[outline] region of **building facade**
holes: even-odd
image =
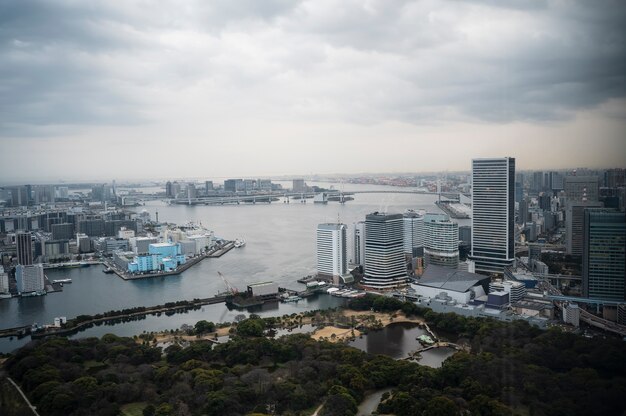
[[[608,209],[586,209],[584,213],[583,254],[583,296],[591,298],[605,299],[622,301],[626,300],[626,213]]]
[[[459,262],[459,239],[458,224],[451,221],[447,214],[435,214],[429,213],[424,216],[423,222],[425,234],[424,245],[424,258],[425,266],[436,265],[454,269],[458,268]]]
[[[471,259],[475,261],[476,272],[486,274],[502,274],[505,267],[510,267],[514,264],[515,258],[514,244],[515,220],[514,198],[515,194],[515,159],[510,157],[500,158],[476,159],[472,160],[472,230]]]
[[[25,266],[33,264],[33,251],[32,234],[29,232],[18,232],[16,235],[17,264]]]
[[[412,257],[416,257],[421,248],[424,246],[424,216],[413,211],[409,211],[403,215],[404,243],[404,253]]]
[[[328,223],[317,225],[317,274],[326,277],[332,277],[337,279],[342,276],[345,276],[348,272],[347,230],[346,225]]]
[[[38,264],[34,265],[18,265],[16,268],[16,275],[17,289],[19,293],[43,292],[45,288],[44,271],[42,264]]]
[[[361,265],[364,269],[365,263],[365,222],[361,221],[354,224],[353,227],[353,263],[356,265]]]
[[[363,281],[363,285],[374,288],[383,289],[389,289],[407,285],[407,268],[404,253],[403,224],[403,214],[388,214],[375,212],[366,216],[365,249],[365,275]]]

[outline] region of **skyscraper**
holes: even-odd
[[[588,208],[598,208],[602,207],[602,203],[598,202],[576,201],[566,202],[565,220],[566,230],[566,253],[575,256],[580,256],[583,254],[584,210]]]
[[[487,274],[495,273],[502,274],[505,268],[513,265],[515,257],[514,244],[515,219],[514,202],[515,188],[514,184],[515,174],[515,159],[508,157],[503,158],[496,158],[474,159],[472,163],[472,242],[471,257],[475,262],[476,272]]]
[[[403,215],[404,241],[404,253],[412,257],[416,257],[418,255],[418,251],[424,246],[424,217],[414,211],[409,211]]]
[[[564,185],[565,196],[568,201],[578,201],[595,202],[599,200],[599,178],[596,176],[572,176],[565,176]]]
[[[403,218],[402,214],[375,213],[366,215],[365,256],[365,273],[363,284],[369,287],[383,289],[395,288],[406,284],[407,278],[407,270],[403,248]]]
[[[317,225],[317,271],[319,275],[330,277],[337,281],[342,276],[346,275],[348,271],[347,262],[347,226],[343,224],[326,223]]]
[[[584,297],[622,301],[626,300],[626,213],[615,210],[598,208],[600,209],[585,209],[583,224],[583,269],[582,273],[583,285],[583,293]]]
[[[33,265],[33,253],[32,236],[30,232],[17,232],[16,237],[17,261],[19,265]]]
[[[435,214],[429,213],[424,216],[424,229],[425,233],[424,246],[424,259],[426,267],[432,264],[449,268],[456,269],[459,263],[459,239],[458,224],[451,221],[447,214]]]
[[[353,253],[354,257],[353,260],[354,264],[359,265],[363,267],[365,266],[365,222],[362,221],[354,224],[353,235]]]

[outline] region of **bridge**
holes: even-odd
[[[278,201],[282,198],[289,199],[287,198],[304,200],[312,198],[321,193],[325,193],[330,197],[339,197],[341,202],[342,197],[360,194],[401,194],[432,195],[447,198],[453,200],[460,200],[460,193],[446,192],[434,192],[422,190],[399,190],[364,190],[344,192],[334,190],[319,192],[290,192],[258,194],[213,196],[191,198],[167,199],[168,203],[182,205],[218,205],[248,203],[270,203],[273,201]]]
[[[563,309],[563,303],[568,302],[583,303],[596,305],[598,312],[600,305],[616,306],[619,307],[626,304],[624,301],[618,301],[594,299],[565,296],[547,280],[541,280],[548,286],[548,293],[547,297],[552,300],[559,309]],[[619,334],[621,336],[626,337],[626,326],[624,326],[597,316],[581,308],[580,309],[580,320],[590,325],[600,329]]]

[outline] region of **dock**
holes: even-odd
[[[115,265],[108,263],[104,264],[118,276],[124,280],[132,280],[178,275],[205,259],[208,258],[219,258],[234,248],[234,241],[229,241],[224,245],[211,250],[203,255],[197,256],[190,259],[184,264],[173,270],[165,272],[149,273],[135,275],[127,273],[118,269]]]

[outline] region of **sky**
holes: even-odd
[[[5,0],[0,3],[0,181],[150,178],[227,177],[376,172],[412,172],[469,170],[472,157],[516,156],[518,169],[545,169],[626,167],[626,9],[622,1],[500,0],[447,1],[333,0],[291,1],[273,0],[151,1]]]

